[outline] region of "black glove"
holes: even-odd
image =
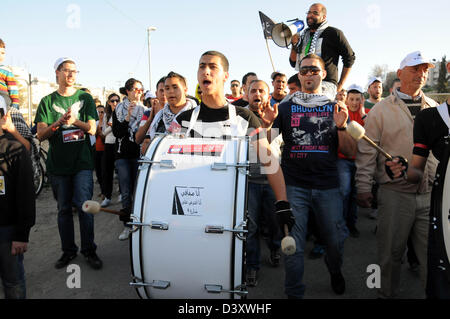
[[[403,166],[405,166],[405,167],[404,171],[403,169],[400,176],[398,177],[402,177],[405,175],[408,168],[408,160],[401,156],[395,156],[391,159],[393,159],[397,158],[399,163]],[[394,179],[394,174],[391,170],[389,166],[385,165],[385,169],[387,174],[390,178],[390,179]],[[388,161],[387,159],[386,161]]]
[[[295,218],[292,213],[292,210],[290,206],[289,202],[281,200],[276,202],[275,205],[276,210],[275,213],[280,227],[283,235],[285,234],[284,228],[284,224],[288,226],[289,233],[295,223]]]
[[[125,207],[127,208],[123,208],[119,211],[123,214],[119,216],[119,220],[126,223],[131,221],[130,217],[131,213],[131,208],[129,207]]]

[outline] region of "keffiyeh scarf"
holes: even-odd
[[[299,63],[306,55],[310,54],[315,53],[317,52],[317,48],[316,48],[318,40],[320,36],[325,29],[329,27],[328,21],[326,19],[314,33],[313,37],[311,38],[311,35],[310,28],[307,28],[301,35],[301,37],[298,46],[299,44],[298,50],[299,58],[297,59],[297,63],[296,67],[297,71],[299,67]],[[310,46],[307,52],[306,53],[306,48],[309,42],[310,42],[310,38],[311,42]]]
[[[315,107],[324,105],[330,103],[331,101],[326,95],[318,94],[311,94],[300,92],[295,92],[290,98],[291,101],[296,104],[308,107]]]
[[[175,117],[185,111],[188,110],[195,108],[197,105],[195,101],[187,98],[186,101],[186,105],[176,114],[175,114],[171,111],[168,103],[166,103],[162,110],[159,111],[155,116],[154,120],[153,120],[149,129],[149,135],[151,139],[153,139],[156,133],[156,131],[161,120],[162,120],[167,131]]]
[[[128,137],[130,141],[134,142],[134,135],[137,131],[139,127],[140,121],[144,113],[144,106],[137,104],[135,108],[130,116],[128,127],[129,137]],[[118,121],[122,123],[125,119],[128,113],[130,102],[126,96],[121,103],[117,106],[115,110]]]

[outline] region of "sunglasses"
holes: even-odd
[[[113,103],[119,103],[119,100],[117,99],[111,99],[110,102]]]
[[[314,67],[301,67],[299,71],[300,75],[304,76],[308,74],[309,73],[311,73],[311,75],[318,75],[322,70],[320,68]]]
[[[240,85],[236,84],[231,84],[231,87],[238,87]]]

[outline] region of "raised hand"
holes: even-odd
[[[345,127],[348,117],[348,109],[346,105],[341,101],[339,101],[335,104],[334,108],[334,112],[333,116],[336,126],[339,128]]]
[[[8,111],[6,115],[1,119],[0,120],[0,124],[3,130],[7,131],[10,133],[12,133],[16,131],[16,128],[13,122],[12,121],[10,111]]]
[[[263,128],[267,128],[271,127],[274,121],[278,115],[278,103],[274,104],[273,107],[270,105],[270,101],[266,101],[258,111],[258,113],[260,116],[263,122]]]

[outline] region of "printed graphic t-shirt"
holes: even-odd
[[[336,126],[333,118],[334,106],[335,103],[330,103],[322,106],[312,107],[307,107],[295,104],[291,101],[287,101],[279,106],[279,113],[273,125],[272,129],[279,129],[279,133],[283,134],[284,145],[281,164],[285,179],[286,184],[311,189],[329,189],[338,187],[339,185],[337,166],[337,158],[338,138]]]
[[[76,173],[81,170],[94,170],[94,150],[90,140],[89,134],[74,126],[61,126],[49,139],[49,148],[47,161],[46,165],[49,173],[56,175],[71,175]],[[36,112],[34,123],[43,122],[49,125],[55,122],[71,107],[71,110],[80,121],[87,122],[90,120],[98,120],[98,116],[93,98],[87,93],[78,89],[74,95],[67,97],[63,97],[56,91],[44,97],[41,101]]]

